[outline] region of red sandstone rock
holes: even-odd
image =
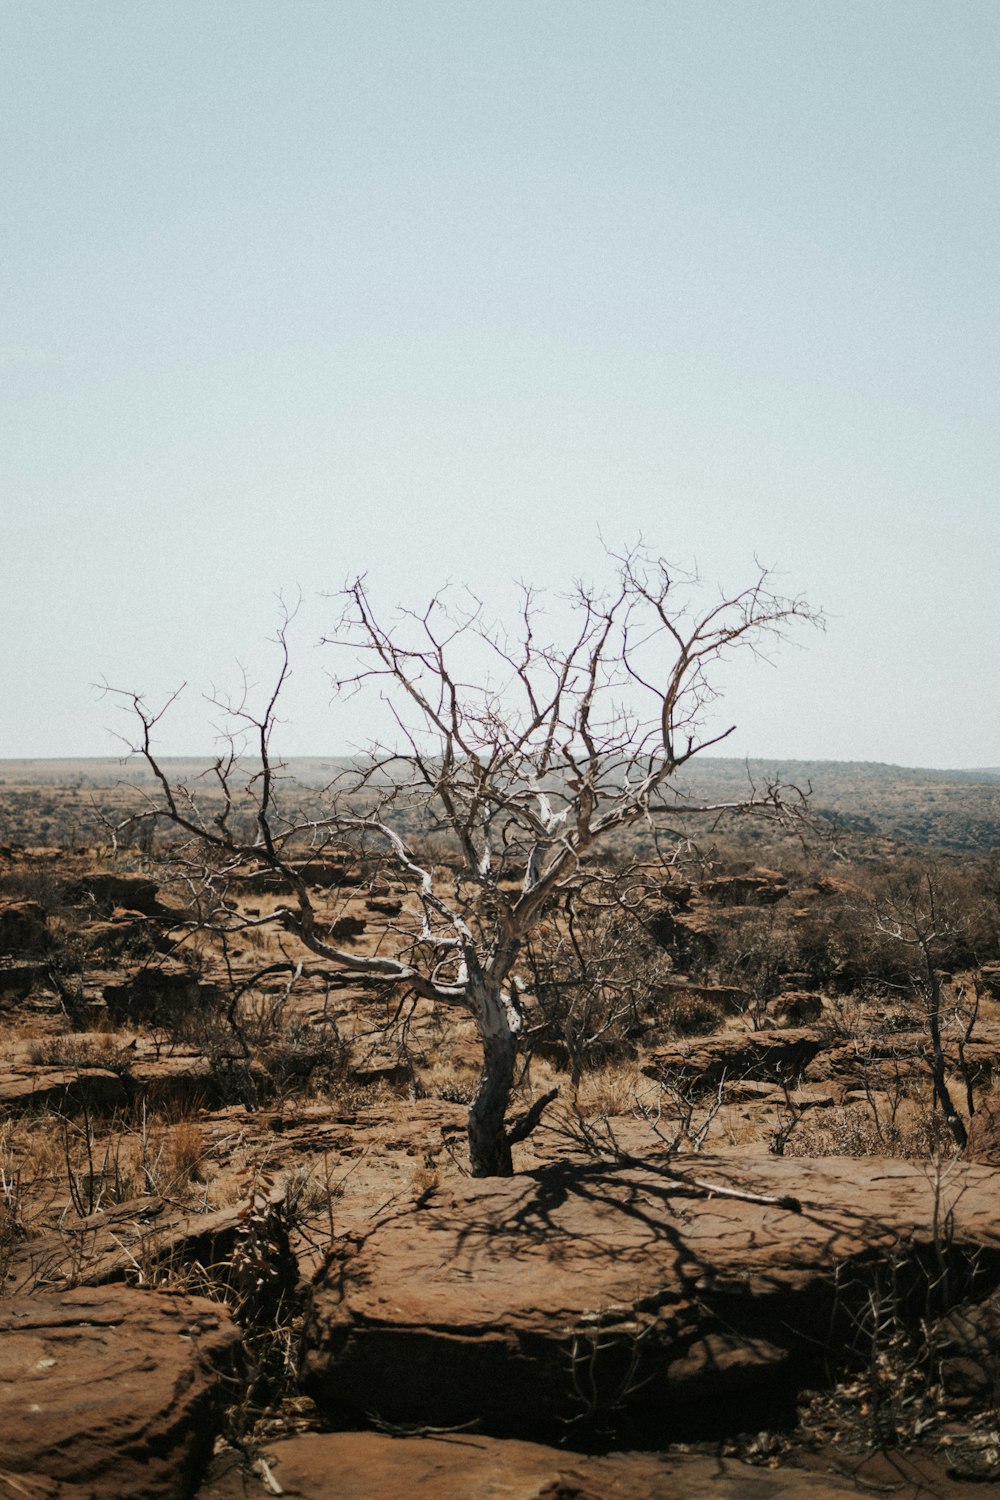
[[[158,889],[155,882],[139,874],[94,872],[66,884],[63,890],[63,898],[70,903],[88,905],[107,916],[116,906],[149,916],[165,915],[167,910],[158,900]]]
[[[220,1381],[234,1356],[239,1334],[224,1309],[206,1299],[118,1289],[80,1289],[58,1296],[15,1298],[0,1304],[0,1472],[17,1480],[5,1493],[73,1500],[102,1500],[103,1496],[149,1500],[190,1495],[211,1451],[216,1429]]]
[[[114,1024],[132,1024],[157,1025],[173,1028],[195,1025],[196,1017],[218,1011],[223,1006],[223,992],[216,984],[202,982],[181,963],[167,959],[153,966],[140,968],[127,982],[105,986],[104,997],[108,1012]]]
[[[784,899],[789,895],[786,878],[778,871],[759,869],[746,874],[721,876],[701,882],[698,888],[699,894],[723,906],[769,905]]]
[[[821,995],[811,991],[797,989],[782,992],[769,1004],[768,1013],[771,1019],[781,1026],[797,1026],[818,1020],[823,1012],[823,1001]]]
[[[411,1500],[422,1495],[435,1500],[845,1500],[872,1493],[922,1494],[929,1500],[948,1500],[966,1493],[932,1464],[894,1454],[890,1462],[845,1460],[840,1474],[795,1467],[757,1467],[720,1455],[625,1452],[593,1457],[523,1441],[502,1441],[468,1433],[446,1436],[396,1437],[370,1431],[303,1435],[266,1445],[266,1463],[283,1493],[305,1500]],[[226,1472],[217,1472],[201,1489],[197,1500],[247,1500],[248,1494],[266,1494],[258,1480],[248,1480],[233,1461]],[[851,1472],[863,1469],[858,1487]]]
[[[315,1289],[307,1330],[309,1387],[320,1405],[334,1412],[444,1425],[477,1421],[494,1433],[536,1437],[583,1420],[654,1423],[661,1438],[689,1436],[727,1419],[752,1428],[789,1411],[798,1390],[813,1377],[831,1338],[849,1336],[852,1315],[865,1306],[869,1273],[916,1241],[930,1242],[933,1222],[954,1202],[956,1244],[1000,1247],[994,1208],[995,1174],[988,1168],[950,1164],[936,1203],[933,1175],[923,1164],[867,1158],[726,1160],[698,1158],[662,1164],[556,1166],[508,1180],[482,1180],[429,1195],[422,1208],[383,1219],[355,1248],[337,1256]],[[702,1182],[760,1192],[784,1201],[768,1205],[705,1193]]]
[[[47,912],[42,904],[32,899],[14,902],[0,903],[0,953],[16,954],[41,952],[48,946],[50,939],[47,924]]]
[[[715,1036],[680,1042],[650,1049],[642,1066],[642,1073],[654,1078],[668,1077],[697,1090],[712,1087],[724,1080],[750,1080],[794,1083],[827,1044],[825,1034],[821,1029],[789,1028],[778,1034],[770,1030],[736,1036]]]

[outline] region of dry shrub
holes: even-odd
[[[663,1013],[666,1031],[678,1036],[702,1035],[709,1034],[718,1028],[725,1018],[722,1006],[710,997],[695,990],[688,994],[673,989]]]
[[[6,1165],[8,1170],[19,1170],[25,1182],[43,1181],[54,1177],[61,1170],[63,1157],[59,1133],[59,1119],[53,1112],[47,1111],[36,1115],[9,1119],[0,1126],[0,1162]]]
[[[529,1025],[535,1047],[563,1051],[574,1085],[588,1069],[612,1065],[635,1053],[636,1045],[657,1019],[663,986],[674,973],[671,961],[634,914],[621,904],[612,885],[595,878],[594,887],[553,911],[524,944],[523,957],[533,1004]]]
[[[946,1123],[940,1115],[902,1109],[893,1120],[879,1122],[870,1110],[862,1105],[846,1105],[819,1112],[810,1112],[791,1136],[785,1149],[785,1155],[806,1157],[829,1156],[883,1156],[925,1159],[938,1155],[947,1157],[956,1154],[956,1145]]]
[[[15,1254],[27,1231],[22,1219],[24,1190],[20,1168],[12,1166],[8,1160],[0,1160],[0,1295],[6,1281]],[[5,1154],[0,1150],[0,1158]]]
[[[77,1118],[60,1117],[64,1177],[72,1209],[80,1218],[88,1217],[104,1207],[125,1202],[151,1191],[144,1160],[141,1140],[122,1117],[115,1113],[105,1129],[96,1124],[88,1111],[84,1109]]]
[[[315,1024],[292,1017],[261,1050],[260,1059],[278,1096],[309,1091],[340,1100],[350,1089],[351,1050],[349,1041],[341,1035],[334,1023]]]
[[[33,1065],[66,1068],[100,1068],[116,1071],[128,1066],[130,1045],[112,1032],[102,1033],[72,1034],[39,1038],[29,1049],[29,1060]]]

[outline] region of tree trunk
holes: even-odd
[[[511,1148],[506,1129],[505,1118],[513,1085],[517,1050],[517,1019],[500,993],[486,993],[479,997],[477,1021],[483,1046],[483,1068],[478,1088],[470,1106],[468,1132],[471,1172],[474,1177],[509,1176],[513,1173]]]
[[[964,1151],[968,1141],[966,1128],[953,1103],[946,1079],[946,1061],[944,1056],[940,1030],[940,1017],[941,995],[940,983],[928,953],[927,957],[928,987],[927,1005],[932,1051],[931,1067],[935,1098],[942,1111],[950,1131],[959,1148]]]

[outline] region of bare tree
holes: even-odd
[[[201,860],[202,923],[229,929],[249,920],[225,894],[225,871],[273,872],[293,896],[265,922],[278,922],[329,969],[407,991],[472,1017],[482,1046],[482,1074],[468,1114],[471,1168],[475,1176],[511,1174],[511,1146],[530,1134],[555,1092],[537,1099],[518,1119],[507,1118],[525,1024],[519,954],[541,917],[594,875],[593,856],[632,825],[669,823],[700,813],[785,813],[782,787],[753,788],[745,801],[711,808],[693,806],[671,785],[681,767],[733,731],[709,726],[714,671],[739,647],[761,654],[795,622],[819,619],[801,598],[779,598],[762,570],[748,588],[707,601],[698,581],[639,548],[614,559],[614,584],[604,593],[578,584],[558,605],[562,639],[549,637],[543,598],[524,587],[514,624],[493,624],[475,598],[438,592],[422,611],[379,612],[362,577],[342,590],[337,631],[323,643],[338,652],[337,694],[375,694],[387,706],[393,729],[327,786],[322,806],[306,817],[284,814],[282,767],[272,749],[278,700],[289,669],[285,628],[280,631],[281,671],[265,708],[253,712],[246,696],[226,706],[233,732],[213,769],[217,808],[209,814],[192,785],[173,786],[153,747],[159,718],[138,694],[126,694],[142,728],[135,750],[145,758],[158,783],[158,796],[145,815],[165,819],[180,831],[192,873]],[[375,952],[353,952],[338,943],[318,916],[301,851],[350,846],[377,853],[411,895],[399,916],[388,917]],[[426,856],[409,829],[436,830],[445,843],[446,861]],[[252,830],[239,822],[234,788],[242,776],[255,810]]]
[[[907,871],[891,884],[874,911],[874,933],[902,955],[912,989],[923,1005],[930,1044],[929,1063],[935,1100],[959,1149],[967,1147],[967,1127],[953,1101],[947,1079],[948,1067],[942,1034],[942,1021],[952,1021],[965,1088],[965,1101],[970,1118],[974,1110],[972,1083],[964,1055],[978,1016],[979,998],[977,991],[970,1009],[965,1007],[966,989],[962,986],[950,1016],[944,1015],[945,999],[941,962],[950,947],[962,936],[966,913],[943,891],[941,877],[932,866]]]

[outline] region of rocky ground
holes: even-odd
[[[281,944],[252,932],[223,954],[183,932],[183,894],[149,871],[80,851],[7,848],[0,860],[0,1433],[0,1487],[12,1496],[393,1496],[401,1493],[556,1500],[697,1495],[768,1497],[888,1493],[954,1496],[1000,1476],[1000,1239],[994,1198],[1000,1147],[993,1073],[1000,1045],[997,965],[958,951],[943,977],[952,1017],[977,994],[975,1024],[947,1031],[951,1082],[969,1129],[963,1153],[932,1108],[926,1027],[890,977],[865,990],[847,959],[828,964],[822,984],[799,962],[766,988],[725,968],[727,933],[787,912],[783,941],[843,909],[844,877],[795,881],[769,869],[717,875],[657,899],[645,922],[666,958],[656,1014],[569,1084],[567,1047],[540,1032],[531,1085],[561,1094],[516,1158],[514,1178],[471,1180],[465,1167],[465,1108],[476,1079],[475,1037],[418,1003],[399,1016],[371,989],[267,970]],[[353,884],[349,868],[330,866],[325,916],[348,942],[368,943],[401,892]],[[248,891],[248,911],[276,898]]]

